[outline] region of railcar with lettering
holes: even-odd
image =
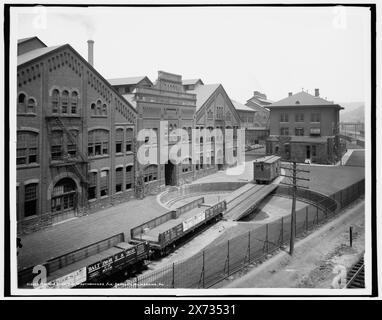
[[[281,157],[273,155],[268,156],[256,159],[253,163],[253,176],[256,183],[266,183],[266,184],[271,182],[280,175]]]
[[[107,249],[59,269],[49,275],[47,287],[57,288],[58,287],[64,288],[106,286],[102,281],[106,279],[110,282],[109,277],[121,271],[126,274],[134,272],[142,267],[145,261],[149,259],[149,248],[148,244],[144,242],[132,244],[125,242],[121,242]]]
[[[205,228],[210,224],[215,222],[222,218],[224,212],[227,208],[226,201],[222,201],[213,205],[208,205],[204,203],[204,198],[199,198],[175,210],[170,211],[163,215],[147,222],[130,230],[131,236],[131,241],[135,243],[146,242],[149,244],[154,256],[163,256],[167,254],[190,237],[196,234]]]

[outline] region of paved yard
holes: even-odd
[[[353,150],[353,151],[348,159],[345,164],[346,166],[365,167],[365,154],[364,150]]]
[[[22,237],[23,248],[19,250],[18,260],[19,268],[29,267],[42,263],[51,258],[61,255],[122,232],[125,233],[126,238],[130,238],[130,229],[148,220],[165,213],[168,211],[157,203],[156,196],[150,196],[142,200],[134,200],[76,219],[65,222],[32,234],[26,235]]]

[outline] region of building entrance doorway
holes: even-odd
[[[175,186],[177,184],[176,177],[176,168],[174,164],[169,160],[168,161],[165,165],[165,185]]]
[[[310,146],[306,146],[306,159],[310,159],[311,157],[311,150]]]
[[[57,182],[53,189],[51,200],[51,209],[52,213],[60,214],[65,213],[65,217],[66,216],[74,215],[75,211],[77,208],[77,190],[76,183],[70,178],[64,178]]]

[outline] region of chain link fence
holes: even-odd
[[[264,259],[270,254],[284,245],[289,243],[291,231],[291,217],[289,215],[272,222],[258,226],[246,233],[231,239],[226,242],[204,250],[185,260],[173,263],[163,268],[127,281],[124,286],[132,288],[209,288],[251,264]],[[329,197],[310,190],[298,189],[297,198],[308,204],[296,212],[296,219],[295,224],[296,236],[300,236],[321,223],[331,218],[348,205],[364,194],[364,179],[334,194]],[[281,186],[275,191],[275,195],[291,197],[292,188]]]

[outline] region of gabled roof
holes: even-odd
[[[257,112],[253,109],[232,99],[231,100],[236,110],[244,111],[255,112],[253,113]]]
[[[334,103],[326,100],[320,97],[317,97],[310,94],[304,91],[299,92],[293,95],[273,103],[273,104],[267,106],[267,108],[277,107],[284,106],[294,106],[292,107],[299,106],[331,106],[335,105]]]
[[[204,85],[203,81],[199,78],[200,79],[188,79],[182,80],[182,84],[185,85],[194,85],[199,82],[203,85]]]
[[[18,56],[18,67],[19,67],[31,61],[42,58],[46,55],[55,51],[66,49],[71,50],[91,71],[95,73],[95,75],[99,77],[117,96],[126,101],[130,108],[136,113],[136,109],[107,81],[98,71],[71,46],[67,44],[62,45],[50,47],[41,48],[30,51],[24,54]]]
[[[42,44],[45,46],[47,45],[41,41],[37,36],[33,36],[35,37],[28,37],[20,39],[18,39],[18,44],[19,44],[32,40],[36,39],[37,40]]]
[[[66,45],[57,45],[59,46],[54,46],[41,48],[29,51],[25,53],[18,56],[17,59],[17,65],[19,66],[30,61],[35,59],[48,53],[65,46]]]
[[[107,79],[107,80],[112,86],[125,85],[136,85],[140,83],[141,81],[146,80],[152,84],[152,83],[148,77],[146,76],[138,76],[136,77],[131,77],[119,78]]]
[[[207,85],[202,85],[197,87],[193,90],[187,90],[187,94],[188,93],[196,94],[196,111],[204,105],[204,104],[213,93],[217,90],[220,85],[221,84],[209,84]]]

